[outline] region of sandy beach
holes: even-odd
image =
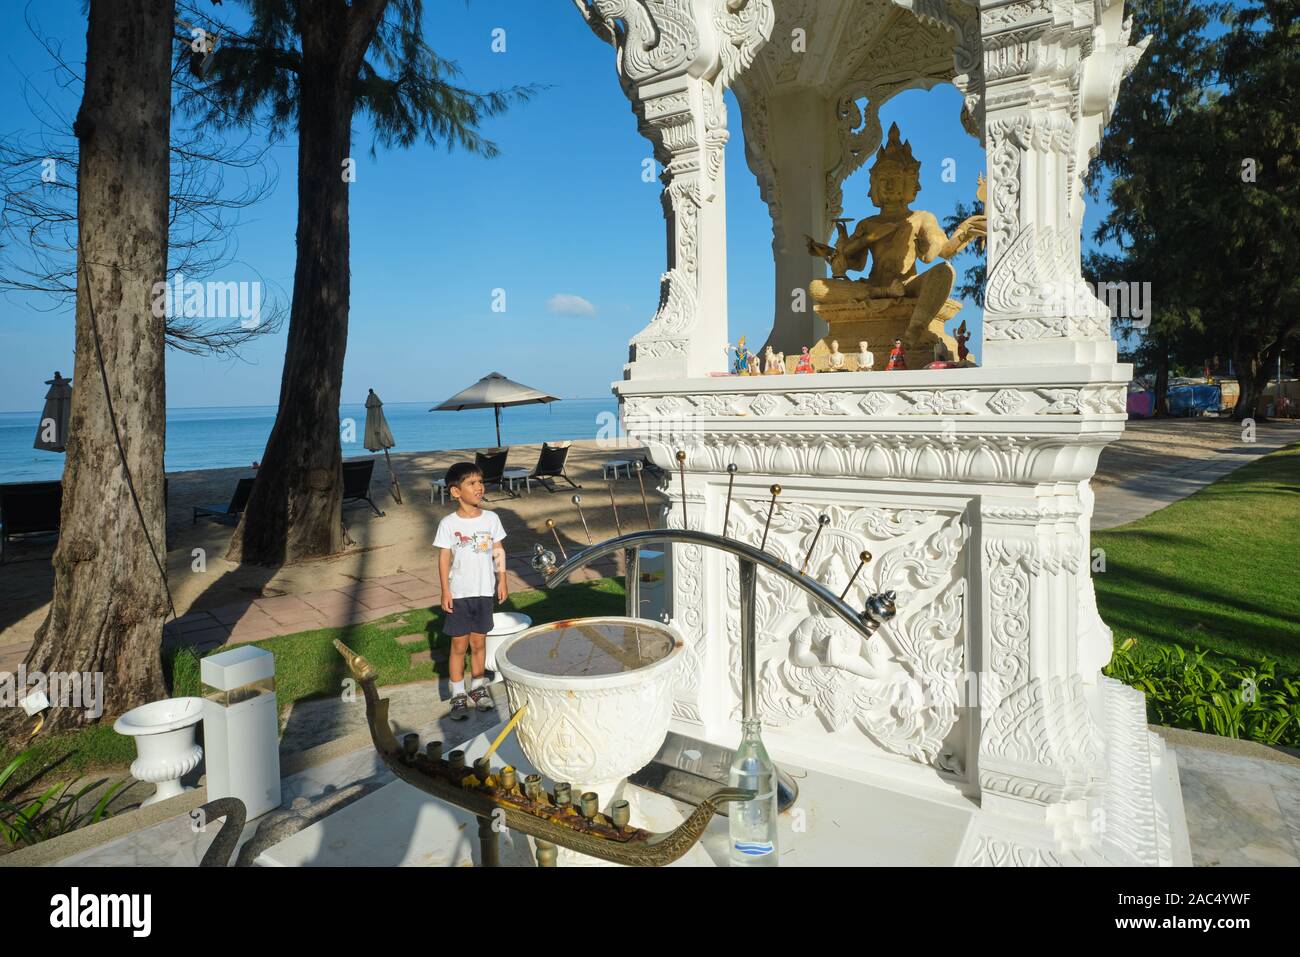
[[[392,455],[403,493],[404,505],[390,497],[388,472],[382,455],[377,458],[371,489],[376,502],[386,514],[380,518],[365,504],[346,507],[343,518],[355,544],[331,558],[276,568],[234,565],[223,558],[233,529],[228,525],[192,518],[193,505],[228,502],[238,479],[254,474],[247,468],[200,470],[171,473],[167,524],[169,581],[178,616],[214,611],[224,627],[239,623],[234,637],[245,641],[317,626],[347,603],[360,619],[378,618],[414,601],[436,601],[437,579],[431,544],[438,521],[454,506],[430,499],[430,482],[455,461],[473,457],[473,451],[455,450]],[[1123,439],[1103,451],[1094,483],[1099,507],[1133,481],[1244,446],[1240,423],[1203,418],[1129,421]],[[44,616],[52,586],[52,538],[14,543],[0,575],[0,671],[17,666]],[[516,498],[494,491],[486,505],[501,514],[516,587],[522,587],[528,571],[526,562],[535,542],[555,543],[544,522],[554,518],[570,555],[587,543],[571,497],[573,491],[561,482],[553,494],[538,486]],[[601,464],[613,458],[637,458],[643,451],[623,443],[584,439],[573,443],[568,472],[581,486],[587,521],[594,541],[617,532]],[[637,480],[621,478],[613,486],[624,530],[646,527]],[[1300,424],[1280,421],[1259,426],[1261,438],[1300,440]],[[541,446],[520,445],[511,448],[510,465],[532,468]],[[254,601],[275,612],[275,619],[241,611]],[[648,475],[646,489],[653,515],[658,495]],[[206,570],[195,571],[195,549],[202,549]],[[298,596],[319,596],[304,604]],[[207,640],[223,637],[216,631]]]

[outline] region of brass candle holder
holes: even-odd
[[[700,804],[679,827],[669,832],[655,833],[629,826],[626,802],[615,802],[608,817],[599,812],[599,796],[593,792],[583,793],[575,807],[570,783],[558,782],[552,795],[543,790],[539,774],[527,774],[521,787],[514,767],[493,770],[487,757],[479,758],[467,769],[464,751],[455,750],[442,759],[440,743],[434,742],[421,754],[418,735],[406,734],[399,746],[388,720],[388,700],[379,697],[376,686],[377,673],[367,660],[336,639],[334,643],[363,692],[372,741],[383,762],[397,777],[442,800],[477,816],[482,860],[487,867],[498,864],[497,833],[498,810],[503,811],[507,827],[536,838],[538,865],[555,866],[557,845],[612,863],[634,866],[663,866],[679,859],[697,843],[717,809],[724,803],[753,800],[755,791],[723,787]]]

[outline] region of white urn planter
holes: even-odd
[[[130,767],[131,774],[138,780],[155,784],[155,793],[141,803],[143,807],[180,795],[187,789],[182,787],[180,779],[199,765],[204,751],[195,741],[195,725],[204,718],[204,700],[197,697],[181,697],[152,702],[133,709],[119,717],[113,727],[117,733],[136,738],[137,757]]]
[[[605,806],[613,799],[618,783],[650,762],[663,744],[671,717],[673,680],[682,662],[685,645],[679,633],[669,625],[634,618],[606,617],[552,623],[537,626],[507,638],[497,652],[497,665],[505,678],[512,712],[528,706],[517,727],[520,745],[535,768],[555,782],[570,782],[575,805],[583,792],[595,791]],[[510,650],[520,641],[535,640],[558,629],[592,625],[630,626],[671,643],[666,655],[640,668],[609,674],[546,674],[523,667],[511,659]]]

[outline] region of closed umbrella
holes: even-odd
[[[45,382],[49,386],[34,444],[35,449],[64,453],[69,433],[71,394],[71,381],[62,377],[57,370],[53,379]]]
[[[495,413],[497,446],[501,447],[500,418],[502,407],[516,405],[554,402],[558,398],[513,381],[498,373],[494,372],[482,378],[476,383],[437,406],[429,411],[455,411],[478,408],[493,408]]]
[[[396,445],[382,408],[382,402],[374,391],[370,389],[365,404],[367,410],[363,441],[364,447],[370,451],[384,451],[395,502],[403,505],[397,476],[391,464],[389,449]]]

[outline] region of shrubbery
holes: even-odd
[[[1148,718],[1152,723],[1274,745],[1300,747],[1300,673],[1278,673],[1276,662],[1266,658],[1257,666],[1246,666],[1225,658],[1210,658],[1210,653],[1197,648],[1191,655],[1180,647],[1157,646],[1138,652],[1133,638],[1119,644],[1105,673],[1147,694]]]

